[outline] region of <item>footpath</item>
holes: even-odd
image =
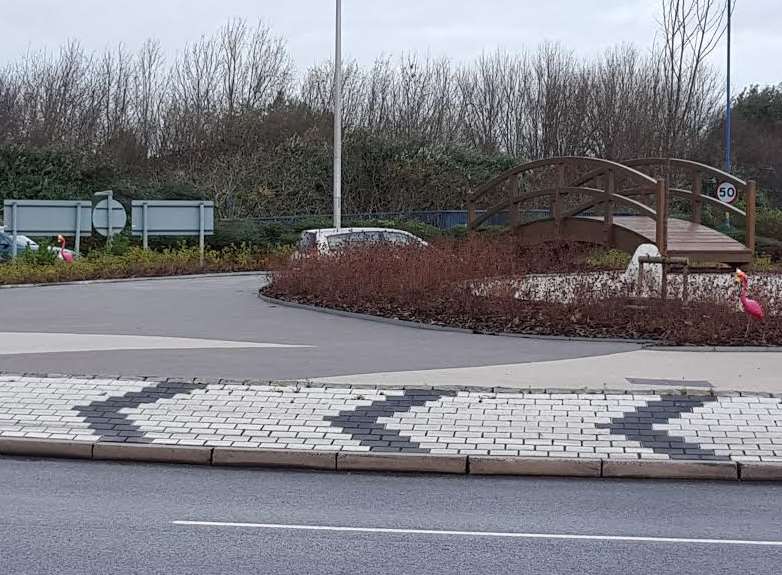
[[[330,383],[197,381],[154,379],[115,379],[6,375],[0,377],[0,455],[52,456],[229,465],[286,466],[325,469],[527,475],[553,475],[782,480],[782,391],[735,391],[705,388],[596,391],[488,388],[484,385],[377,385],[335,381]]]

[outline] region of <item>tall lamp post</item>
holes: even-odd
[[[333,226],[338,230],[341,226],[341,163],[342,141],[342,69],[341,46],[341,0],[336,0],[336,30],[334,72],[334,142],[333,175]]]
[[[733,0],[727,0],[727,71],[726,94],[726,108],[724,134],[724,148],[725,152],[724,167],[724,171],[728,173],[732,172],[732,112],[731,89],[731,30],[732,8]]]

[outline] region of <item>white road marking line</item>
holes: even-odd
[[[272,348],[280,349],[291,348],[310,348],[314,346],[242,341],[230,341],[207,339],[157,336],[97,334],[46,333],[21,332],[0,332],[0,355],[30,354],[96,351],[181,349],[239,349]]]
[[[600,535],[504,532],[443,530],[433,529],[413,529],[335,526],[256,523],[197,521],[176,520],[171,522],[175,525],[188,526],[249,528],[283,530],[344,532],[431,535],[531,539],[580,540],[641,542],[687,544],[751,545],[756,546],[782,546],[782,541],[724,539],[663,537],[647,536]]]

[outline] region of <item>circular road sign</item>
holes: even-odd
[[[723,182],[717,189],[717,196],[719,200],[725,203],[731,204],[735,202],[737,198],[737,192],[736,188],[734,184],[727,182]]]
[[[92,215],[93,225],[96,232],[104,236],[108,236],[108,199],[103,199],[95,205]],[[123,206],[118,201],[111,199],[111,236],[117,235],[123,230],[127,222],[127,215]]]

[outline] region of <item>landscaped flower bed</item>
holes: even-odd
[[[769,302],[782,302],[782,274],[765,273],[762,278],[750,275],[750,294],[766,305],[766,321],[752,324],[747,336],[747,319],[738,306],[738,289],[720,275],[700,280],[686,303],[678,299],[637,298],[631,285],[614,282],[595,284],[594,274],[571,274],[590,270],[589,251],[578,245],[550,245],[526,249],[511,235],[497,237],[442,241],[427,249],[403,249],[380,246],[346,251],[337,256],[314,256],[296,260],[274,273],[272,284],[264,291],[267,295],[287,300],[364,313],[494,333],[504,332],[551,335],[656,339],[675,344],[744,345],[782,345],[782,316]],[[538,285],[533,296],[518,287],[518,280],[540,273],[568,273],[570,298],[561,299],[555,278],[542,298]]]

